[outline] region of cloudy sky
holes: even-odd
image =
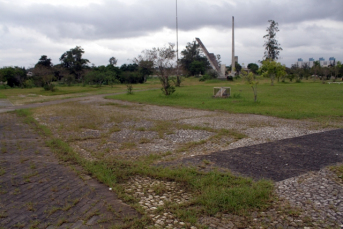
[[[107,65],[109,58],[113,56],[119,59],[118,64],[130,63],[130,60],[139,55],[142,50],[154,47],[161,47],[169,42],[176,43],[175,26],[175,0],[23,0],[0,0],[0,66],[22,66],[29,67],[34,65],[42,55],[47,55],[54,64],[58,64],[60,56],[66,51],[80,45],[85,51],[84,57],[96,65]],[[239,57],[239,63],[255,63],[263,57],[264,49],[263,45],[269,18],[279,23],[280,32],[277,33],[277,38],[282,48],[280,62],[289,66],[300,57],[306,60],[311,57],[317,59],[323,57],[328,60],[332,56],[343,62],[343,0],[337,0],[224,0],[178,0],[179,44],[180,52],[190,42],[199,37],[210,52],[221,55],[223,63],[230,65],[231,59],[231,17],[235,16],[235,31],[236,53]]]

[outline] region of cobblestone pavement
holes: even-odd
[[[118,225],[129,219],[138,216],[137,212],[127,205],[121,202],[109,188],[84,175],[78,175],[65,165],[60,164],[48,148],[44,147],[44,143],[40,136],[35,133],[15,115],[7,113],[8,114],[0,114],[0,219],[0,228],[109,228],[110,225]]]
[[[147,212],[152,219],[155,227],[160,228],[182,228],[186,226],[186,223],[178,220],[176,216],[169,212],[163,211],[157,211],[158,208],[163,206],[168,203],[174,203],[181,204],[186,202],[191,199],[191,194],[186,192],[178,185],[174,182],[170,182],[160,181],[155,179],[149,178],[138,177],[133,177],[130,181],[125,184],[126,189],[125,190],[127,193],[132,195],[139,199],[139,203],[142,208]],[[194,225],[191,229],[195,229]]]
[[[316,172],[312,172],[276,183],[276,193],[280,196],[294,205],[301,208],[306,214],[310,215],[313,220],[323,222],[328,227],[335,223],[343,227],[343,186],[337,179],[337,175],[334,174],[326,168]]]

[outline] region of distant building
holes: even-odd
[[[303,68],[303,67],[307,66],[311,68],[314,64],[314,60],[313,58],[309,58],[309,61],[308,62],[304,62],[302,58],[298,58],[298,60],[295,65],[295,66],[299,68]]]
[[[315,62],[314,58],[309,58],[309,60],[308,62],[304,62],[302,58],[298,58],[298,61],[292,66],[295,66],[299,68],[302,68],[306,66],[310,67],[310,68],[314,66],[314,62]],[[333,66],[336,64],[336,61],[334,57],[330,57],[328,62],[322,57],[320,57],[318,61],[319,61],[320,66],[324,67]]]
[[[330,57],[329,59],[329,63],[330,65],[335,66],[336,65],[336,61],[334,57]]]

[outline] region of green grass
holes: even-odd
[[[343,117],[343,85],[333,84],[322,84],[318,82],[313,82],[307,81],[304,83],[277,83],[273,86],[266,80],[262,80],[258,86],[258,102],[253,102],[253,93],[250,87],[241,80],[233,82],[213,80],[209,82],[200,83],[195,81],[198,79],[187,79],[188,81],[181,88],[176,88],[176,92],[170,96],[163,96],[160,90],[156,90],[137,92],[133,95],[128,95],[124,94],[106,97],[108,98],[131,101],[135,102],[152,104],[211,110],[221,110],[233,113],[237,113],[258,114],[293,119],[300,119],[324,117]],[[236,96],[227,99],[212,98],[213,87],[220,86],[231,87],[231,94]]]

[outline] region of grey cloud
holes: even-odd
[[[46,35],[51,39],[56,40],[67,38],[78,39],[102,39],[144,36],[151,32],[157,31],[164,27],[175,29],[175,0],[152,0],[150,1],[139,1],[133,5],[128,5],[112,1],[107,1],[103,4],[91,4],[87,6],[77,7],[55,6],[47,4],[36,4],[25,6],[15,6],[0,2],[0,23],[11,26],[30,28]],[[192,0],[179,1],[179,23],[180,29],[185,31],[194,30],[204,27],[220,27],[225,30],[231,27],[231,15],[235,16],[237,28],[243,28],[268,26],[267,19],[273,19],[282,25],[320,19],[329,19],[343,21],[343,17],[340,11],[343,7],[343,1],[337,0],[330,0],[322,1],[318,0],[288,1],[237,1],[236,6],[224,1],[216,4],[205,3]]]

